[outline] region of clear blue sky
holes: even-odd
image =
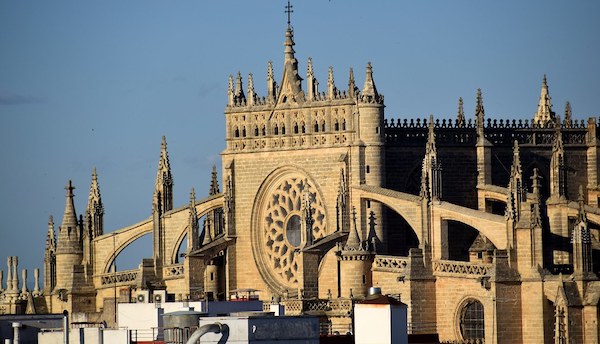
[[[6,270],[4,256],[20,255],[20,268],[42,267],[48,216],[54,214],[57,231],[64,211],[66,182],[71,178],[76,187],[76,211],[84,211],[93,167],[97,167],[105,211],[105,233],[149,217],[162,135],[166,135],[175,185],[175,205],[187,205],[192,186],[202,198],[208,191],[211,165],[220,164],[219,153],[224,147],[224,115],[228,74],[253,73],[257,92],[266,95],[266,61],[273,60],[277,79],[281,77],[285,27],[284,1],[59,1],[0,1],[0,153],[3,159],[0,177],[0,265]],[[346,90],[349,67],[354,67],[358,85],[362,86],[366,62],[372,61],[377,89],[386,96],[386,117],[455,117],[458,97],[463,96],[468,117],[473,117],[476,88],[482,88],[488,118],[530,118],[536,109],[543,73],[547,74],[555,111],[562,115],[565,101],[570,100],[577,120],[599,115],[600,81],[600,1],[403,1],[295,0],[292,22],[295,29],[296,53],[303,76],[308,56],[312,58],[322,90],[326,84],[328,67],[333,65],[337,87]],[[152,256],[149,251],[140,254],[123,268],[136,266],[140,256]]]

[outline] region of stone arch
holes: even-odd
[[[421,207],[420,198],[417,196],[391,190],[378,187],[368,186],[362,186],[358,187],[354,187],[353,198],[359,197],[359,203],[353,202],[353,204],[362,204],[363,201],[373,201],[378,202],[385,206],[403,218],[413,230],[417,236],[419,242],[423,242],[421,220]]]
[[[185,239],[188,233],[189,223],[188,223],[179,230],[173,233],[177,238],[174,244],[171,248],[171,253],[170,257],[172,262],[176,262],[178,259],[178,254]],[[199,222],[202,222],[206,215],[213,211],[217,209],[222,208],[222,204],[206,208],[202,212],[198,213],[198,218]],[[199,233],[200,235],[202,232],[202,225],[203,224],[199,223],[200,228]]]
[[[298,264],[297,258],[301,248],[307,241],[304,234],[300,245],[295,246],[287,236],[289,221],[297,216],[301,216],[300,207],[305,190],[308,190],[311,205],[313,220],[312,240],[320,239],[329,233],[328,220],[326,216],[327,212],[322,191],[319,185],[307,171],[298,166],[286,165],[273,170],[262,182],[255,197],[251,214],[251,241],[254,258],[262,278],[274,294],[282,294],[287,290],[297,290]]]
[[[122,242],[118,241],[119,234],[126,234],[124,233],[117,233],[106,235],[107,240],[104,246],[111,249],[109,254],[102,268],[101,273],[109,273],[110,269],[114,262],[121,252],[134,242],[144,236],[152,233],[152,227],[150,227],[146,230],[141,230],[137,231],[132,235]],[[115,247],[111,246],[111,242],[114,242],[114,246]]]
[[[385,222],[387,229],[387,237],[385,238],[387,242],[387,254],[403,256],[408,256],[410,248],[419,248],[421,243],[417,232],[406,220],[402,215],[383,203],[379,203],[383,206],[383,215],[385,218]]]
[[[476,230],[490,240],[497,249],[506,249],[507,245],[506,230],[506,221],[504,216],[496,215],[456,205],[446,202],[442,202],[438,205],[434,206],[434,218],[432,218],[434,231],[433,235],[440,237],[445,233],[442,233],[444,222],[449,221],[454,221],[469,226]]]

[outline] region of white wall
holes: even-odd
[[[356,304],[354,308],[355,344],[386,344],[397,343],[401,344],[408,343],[406,306],[402,306],[385,304]]]
[[[109,344],[114,343],[125,344],[129,343],[129,338],[128,331],[123,329],[119,330],[92,328],[70,329],[69,340],[69,344],[78,344],[82,343],[89,344],[97,344],[101,343],[100,338],[101,334],[103,337],[103,344]],[[56,332],[42,332],[38,333],[38,344],[63,344],[64,342],[63,331],[58,331]]]

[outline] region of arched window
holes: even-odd
[[[254,134],[255,136],[259,136],[259,131],[257,126],[255,126],[254,130]]]
[[[334,131],[339,131],[339,123],[337,119],[336,119],[334,123]]]
[[[346,130],[346,121],[344,118],[342,121],[342,126],[341,130],[344,131]]]
[[[484,329],[484,308],[481,302],[471,299],[466,302],[461,310],[460,323],[460,328],[461,334],[464,340],[483,339],[485,338]]]
[[[301,131],[303,134],[306,133],[306,126],[304,122],[302,122],[301,125]]]
[[[281,128],[281,134],[284,135],[285,135],[286,131],[285,133],[285,124],[282,123]]]
[[[242,137],[246,137],[246,127],[243,127],[242,132]]]
[[[240,136],[239,128],[237,127],[235,127],[234,135],[236,138]]]
[[[262,127],[262,135],[265,136],[266,134],[266,128],[264,124]]]
[[[279,133],[279,128],[277,124],[276,124],[274,128],[274,135],[278,135]]]
[[[324,132],[326,131],[325,121],[323,120],[321,123],[321,131]]]
[[[298,134],[299,132],[299,127],[297,122],[295,122],[294,125],[294,134]]]
[[[314,128],[314,132],[319,132],[319,126],[318,122],[315,121]]]

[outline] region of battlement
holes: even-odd
[[[538,123],[534,121],[517,119],[508,120],[487,118],[483,126],[483,132],[486,139],[494,145],[501,145],[512,146],[515,140],[521,145],[551,146],[558,128],[565,145],[586,145],[588,133],[595,131],[595,136],[598,137],[598,130],[590,130],[591,128],[596,129],[597,125],[594,117],[587,121],[568,120],[562,121],[559,125],[554,122]],[[385,140],[386,144],[397,145],[422,146],[426,144],[429,124],[427,119],[398,119],[384,120]],[[455,145],[474,146],[477,140],[477,128],[475,122],[470,119],[466,121],[447,119],[436,119],[433,125],[436,137],[436,142],[441,145]]]

